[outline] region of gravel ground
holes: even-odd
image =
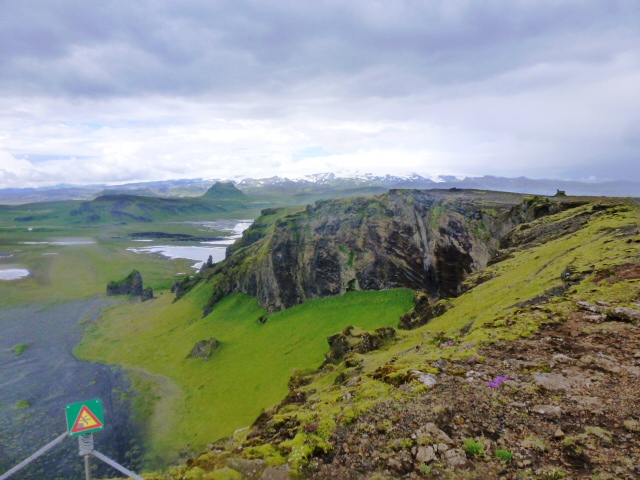
[[[66,430],[64,407],[68,404],[93,398],[102,398],[105,410],[105,430],[94,435],[96,450],[134,469],[142,454],[136,445],[141,445],[140,431],[133,424],[126,395],[129,386],[120,370],[101,364],[79,361],[71,354],[86,325],[97,318],[101,310],[111,302],[101,298],[87,300],[45,307],[36,305],[0,310],[0,473],[9,469]],[[14,476],[23,480],[54,480],[60,478],[80,478],[84,469],[82,460],[78,455],[78,442],[74,439],[68,439]],[[96,474],[106,476],[113,473],[110,467],[96,465]],[[15,354],[13,347],[22,344],[29,345],[19,356]]]

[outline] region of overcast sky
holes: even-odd
[[[63,183],[115,183],[176,178],[258,178],[276,175],[293,177],[320,172],[440,175],[490,175],[593,180],[640,179],[640,3],[636,0],[481,0],[338,0],[288,1],[136,0],[0,0],[0,188],[41,186]]]

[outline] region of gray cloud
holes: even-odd
[[[446,173],[625,177],[640,174],[638,158],[640,55],[640,4],[635,1],[418,1],[327,0],[314,2],[189,0],[124,2],[27,1],[0,3],[0,149],[18,160],[45,154],[55,160],[5,168],[5,185],[26,181],[41,182],[43,168],[50,168],[47,178],[63,173],[60,161],[81,165],[113,165],[113,169],[87,168],[103,181],[151,178],[159,155],[173,155],[181,165],[194,165],[194,172],[165,165],[167,174],[189,176],[224,170],[230,158],[246,172],[284,173],[302,168],[296,152],[320,146],[337,156],[326,165],[351,163],[353,169],[365,169],[367,155],[396,168],[399,163],[388,160],[399,154],[418,173]],[[160,139],[166,150],[163,154],[152,147]],[[129,157],[129,165],[114,158]]]
[[[134,2],[44,2],[40,1],[3,2],[0,20],[0,60],[4,66],[0,85],[6,90],[26,88],[66,95],[135,95],[149,93],[189,95],[283,90],[316,76],[351,77],[362,74],[364,81],[383,69],[384,80],[363,85],[372,95],[397,96],[396,84],[400,84],[400,92],[410,93],[404,78],[410,78],[414,89],[431,85],[481,81],[536,62],[606,63],[621,49],[633,50],[631,39],[638,40],[637,21],[640,17],[638,2],[375,2],[369,1],[292,3],[288,2],[204,2],[200,1]]]

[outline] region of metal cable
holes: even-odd
[[[122,473],[129,476],[135,480],[144,480],[143,478],[114,461],[99,452],[93,450],[90,454],[106,463]]]

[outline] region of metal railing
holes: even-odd
[[[11,469],[0,476],[0,480],[6,480],[12,475],[20,470],[44,454],[56,445],[60,443],[69,435],[66,431],[65,433],[61,435],[51,442],[43,447]]]
[[[101,453],[94,450],[93,434],[79,435],[79,454],[84,457],[85,473],[86,480],[91,480],[90,456],[93,456],[109,465],[115,469],[135,480],[144,480],[142,477],[133,472],[111,459]],[[54,440],[40,449],[11,469],[0,476],[0,480],[5,480],[47,452],[68,437],[68,432],[65,432]]]

